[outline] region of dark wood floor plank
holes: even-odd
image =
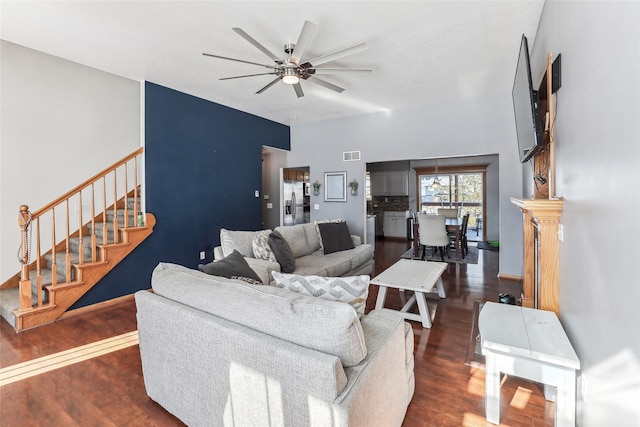
[[[416,391],[405,418],[404,427],[435,426],[492,426],[484,418],[484,370],[465,366],[475,301],[496,301],[500,292],[520,295],[518,283],[498,280],[498,252],[480,250],[478,265],[450,265],[442,275],[448,298],[436,301],[437,307],[432,329],[424,329],[419,322],[410,322],[414,331]],[[0,424],[10,426],[62,425],[67,426],[179,426],[183,424],[146,396],[144,386],[138,345],[127,348],[15,383],[0,387]],[[114,306],[68,318],[50,325],[18,334],[2,319],[0,326],[0,368],[136,330],[135,303],[131,300]],[[504,381],[501,391],[502,425],[516,427],[541,427],[553,425],[554,404],[544,400],[542,386],[531,382],[511,377]],[[409,246],[408,241],[388,239],[376,242],[375,275],[394,263]],[[389,290],[385,306],[398,309],[403,305],[399,293]],[[366,306],[368,311],[374,307],[378,291],[377,286],[371,286]]]

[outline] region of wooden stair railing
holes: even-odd
[[[155,224],[155,218],[149,213],[142,215],[139,198],[140,194],[138,171],[143,148],[140,148],[31,214],[27,205],[20,206],[19,223],[21,235],[21,245],[17,256],[22,266],[18,283],[4,283],[3,288],[19,286],[19,306],[14,312],[17,330],[53,321],[149,235]],[[31,251],[32,237],[35,242],[35,254]],[[63,238],[59,241],[56,236],[62,234]]]

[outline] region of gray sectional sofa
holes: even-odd
[[[410,326],[395,312],[376,309],[360,319],[349,304],[306,296],[272,286],[254,285],[238,280],[221,278],[172,264],[160,264],[152,274],[152,292],[140,291],[135,294],[141,357],[145,387],[150,397],[189,426],[379,426],[392,427],[401,425],[414,391],[413,333]]]
[[[295,258],[295,269],[294,274],[333,277],[339,277],[369,274],[373,271],[374,247],[369,244],[362,244],[359,236],[352,235],[351,238],[355,247],[351,249],[325,254],[321,248],[321,243],[315,223],[309,223],[290,226],[283,226],[275,228],[283,237],[289,245]],[[245,258],[250,266],[258,275],[265,284],[273,283],[271,272],[276,271],[281,272],[281,267],[277,262],[259,259],[255,258],[252,246],[252,239],[260,231],[233,231],[222,229],[220,233],[220,246],[214,248],[214,259],[219,260],[232,253],[234,249],[239,251]]]

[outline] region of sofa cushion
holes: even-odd
[[[327,222],[325,223],[319,223],[318,226],[322,239],[324,251],[325,254],[329,254],[354,248],[354,245],[350,235],[348,227],[346,222],[331,223]]]
[[[295,270],[295,258],[288,243],[278,231],[274,231],[268,236],[269,243],[277,261],[280,265],[283,272],[288,273],[293,273]]]
[[[354,309],[347,304],[310,297],[272,286],[258,286],[208,275],[196,270],[173,264],[161,263],[154,270],[152,276],[152,288],[156,294],[190,306],[200,310],[284,340],[338,357],[345,367],[356,365],[366,357],[367,351],[361,324]]]
[[[270,261],[276,261],[276,258],[272,250],[268,240],[271,230],[262,230],[255,235],[252,240],[252,246],[253,254],[256,259],[260,259]]]
[[[295,258],[299,258],[308,255],[317,251],[320,247],[319,237],[314,224],[307,223],[305,224],[298,224],[291,226],[276,227],[276,231],[280,232],[291,248]]]
[[[356,246],[351,250],[344,253],[349,255],[349,259],[351,266],[351,270],[355,269],[359,267],[369,261],[374,257],[374,247],[369,244],[365,244]],[[339,251],[338,253],[332,254],[329,256],[340,255]]]
[[[247,278],[262,284],[260,277],[255,272],[248,264],[244,257],[235,249],[230,255],[220,260],[205,264],[199,264],[198,269],[203,272],[212,275],[230,278]]]
[[[252,245],[253,237],[261,231],[233,231],[222,228],[220,231],[220,243],[223,254],[225,257],[231,254],[234,250],[238,250],[243,256],[254,258]]]
[[[351,269],[351,263],[348,256],[333,256],[340,253],[324,255],[322,251],[320,250],[313,254],[300,258],[296,259],[296,269],[293,274],[306,275],[314,275],[332,277],[345,276]]]
[[[295,274],[285,274],[276,272],[272,272],[275,282],[275,286],[288,289],[301,294],[334,301],[339,301],[351,305],[355,310],[360,319],[364,314],[370,277],[366,275],[347,277],[337,277],[303,276]]]

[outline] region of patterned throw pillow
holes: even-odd
[[[269,243],[269,235],[271,234],[271,230],[262,230],[253,237],[252,241],[252,245],[253,253],[255,258],[270,261],[277,262],[276,258],[273,252]]]
[[[366,275],[347,277],[335,277],[305,276],[290,274],[285,274],[273,271],[272,274],[274,278],[276,287],[285,288],[298,293],[310,296],[318,297],[324,299],[344,302],[350,304],[355,310],[360,319],[364,314],[370,277]]]
[[[331,220],[324,220],[316,221],[314,222],[320,245],[320,249],[324,251],[323,241],[322,240],[322,236],[318,224],[323,223],[338,223],[346,221],[343,219],[333,219]]]
[[[238,276],[232,276],[231,279],[234,279],[243,281],[250,284],[257,285],[263,285],[263,282],[258,280],[253,279],[248,277]]]

